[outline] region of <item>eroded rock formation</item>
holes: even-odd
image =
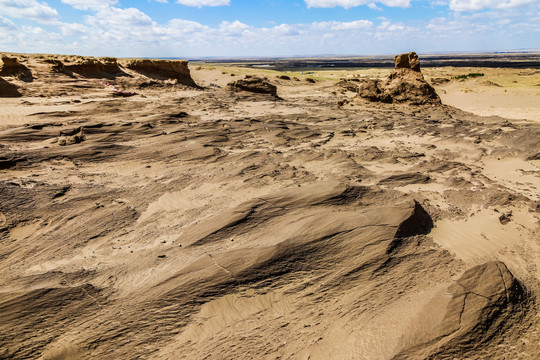
[[[126,68],[137,72],[152,78],[161,79],[161,80],[174,79],[180,83],[185,85],[194,86],[196,85],[191,76],[188,66],[188,61],[182,60],[164,60],[142,59],[130,59],[120,62]]]
[[[410,53],[406,53],[400,54],[395,56],[394,60],[395,64],[395,69],[410,69],[414,71],[420,72],[420,63],[419,58],[415,52],[408,52]]]
[[[433,87],[425,80],[420,70],[420,64],[418,56],[413,52],[402,54],[395,56],[395,70],[386,80],[368,80],[359,86],[358,96],[374,102],[395,103],[408,103],[413,105],[436,104],[440,104],[441,102]]]
[[[60,73],[64,73],[65,71],[64,63],[61,61],[57,59],[45,59],[44,62],[51,65],[51,66],[50,70],[54,72]]]
[[[4,55],[1,59],[0,68],[0,76],[16,76],[23,80],[28,80],[32,78],[31,72],[29,68],[19,62],[17,58],[12,58]]]
[[[20,97],[21,95],[17,89],[17,87],[1,78],[0,79],[0,97]]]
[[[94,58],[82,58],[72,62],[63,63],[63,67],[65,70],[87,76],[95,76],[100,75],[107,76],[121,74],[122,72],[117,62],[117,58],[102,58],[98,59]],[[61,69],[62,67],[61,65],[57,63],[56,66]]]
[[[246,75],[245,79],[241,79],[236,81],[230,82],[227,86],[229,90],[236,93],[240,93],[244,92],[257,94],[268,95],[274,98],[278,98],[277,91],[277,87],[266,80],[268,79],[252,76]]]

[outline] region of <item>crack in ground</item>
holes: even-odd
[[[496,264],[497,268],[498,268],[501,279],[505,292],[507,303],[509,300],[508,288],[505,282],[503,274],[499,264],[497,262]]]
[[[235,276],[231,271],[224,267],[219,264],[214,257],[210,254],[207,255],[213,260],[213,261],[216,266],[222,270],[227,273],[232,277],[235,282],[239,283],[239,282]]]
[[[486,299],[491,301],[491,297],[486,296],[478,293],[476,293],[468,288],[462,284],[456,281],[456,283],[465,289],[468,294],[470,294],[478,296]]]

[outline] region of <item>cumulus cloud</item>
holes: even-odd
[[[295,36],[300,35],[300,32],[295,27],[288,24],[283,24],[276,26],[271,29],[272,32],[279,36]]]
[[[128,29],[131,31],[153,25],[154,23],[150,17],[138,9],[134,8],[128,8],[124,9],[115,7],[108,7],[110,8],[98,10],[97,15],[86,17],[86,22],[87,24],[96,28],[106,30],[118,28],[122,31]]]
[[[364,5],[368,5],[372,8],[378,3],[391,7],[410,7],[410,0],[380,0],[376,1],[368,0],[304,0],[308,7],[323,8],[342,7],[347,9],[350,8]]]
[[[449,0],[449,9],[456,11],[473,11],[480,10],[486,8],[494,8],[501,9],[512,8],[530,4],[535,3],[539,3],[539,0]]]
[[[179,19],[172,19],[165,28],[170,29],[174,32],[173,33],[178,31],[183,33],[206,32],[211,28],[194,21]]]
[[[183,5],[187,6],[198,7],[211,6],[209,7],[216,6],[225,6],[230,5],[230,0],[177,0],[176,2]]]
[[[220,30],[224,32],[222,33],[227,36],[240,36],[244,33],[249,31],[250,30],[250,26],[243,23],[237,20],[233,22],[231,22],[223,21],[220,25]]]
[[[0,12],[2,15],[14,18],[22,18],[36,21],[42,23],[51,23],[56,21],[58,16],[57,11],[49,6],[45,3],[41,3],[35,0],[0,0]]]

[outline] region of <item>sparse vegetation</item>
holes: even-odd
[[[117,60],[117,58],[113,57],[101,57],[100,60],[104,62],[116,62]]]
[[[484,73],[468,73],[470,74],[458,75],[453,77],[452,79],[460,80],[464,80],[470,78],[483,77],[484,75]]]

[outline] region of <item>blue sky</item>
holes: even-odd
[[[540,48],[540,0],[256,0],[0,0],[0,51],[76,54],[100,56],[166,57],[239,56],[279,56],[336,54],[359,55],[392,54],[405,51],[416,51],[422,53],[449,51],[484,51]]]

